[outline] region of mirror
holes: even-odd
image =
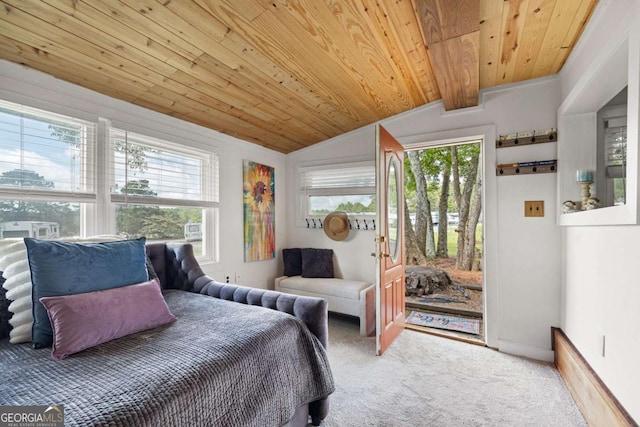
[[[397,172],[397,159],[393,157],[390,163],[387,176],[388,181],[387,186],[387,229],[389,248],[391,258],[394,264],[398,262],[398,232],[399,196],[398,188],[399,188],[398,182],[399,176]]]

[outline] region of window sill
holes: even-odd
[[[634,211],[627,205],[620,205],[584,211],[562,214],[559,215],[558,222],[558,226],[589,226],[612,225],[634,225],[638,223]]]

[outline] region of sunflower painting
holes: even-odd
[[[245,262],[256,261],[275,258],[275,177],[274,168],[250,161],[244,159],[243,176],[244,233],[244,244]]]

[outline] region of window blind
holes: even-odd
[[[300,185],[301,189],[307,192],[313,192],[313,190],[344,189],[364,189],[375,192],[375,168],[373,164],[351,164],[338,167],[325,168],[300,168]]]
[[[114,128],[109,128],[109,141],[110,151],[113,162],[113,176],[111,188],[111,201],[119,203],[153,204],[158,205],[216,207],[218,203],[218,160],[216,155],[183,148],[178,144]]]
[[[43,200],[84,199],[91,201],[96,199],[95,188],[94,154],[96,133],[96,125],[93,123],[0,100],[0,190],[5,196]]]
[[[617,117],[606,120],[605,125],[605,163],[608,178],[624,178],[626,175],[626,169],[627,121],[626,116],[622,117]]]

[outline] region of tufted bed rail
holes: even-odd
[[[327,301],[321,298],[294,295],[273,291],[217,282],[205,274],[194,257],[192,244],[172,243],[152,243],[147,245],[147,253],[163,289],[176,289],[208,295],[212,297],[249,305],[256,305],[290,314],[301,320],[318,339],[326,349],[328,342],[328,306]],[[309,412],[315,425],[319,425],[320,421],[327,416],[329,409],[329,402],[327,398],[309,404]]]

